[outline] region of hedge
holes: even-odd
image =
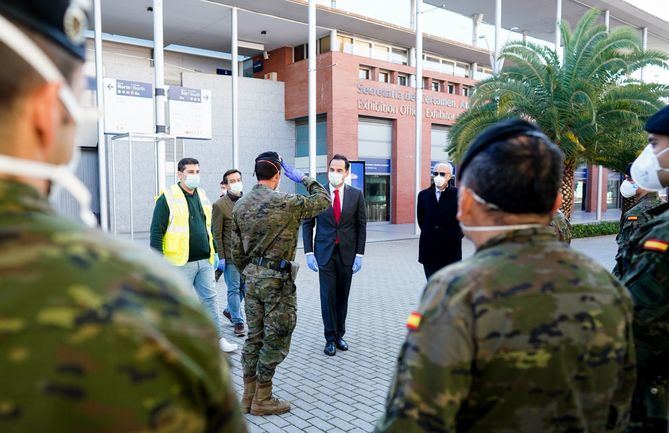
[[[572,227],[572,235],[573,239],[618,234],[620,226],[618,221],[603,221],[597,223],[575,224]]]

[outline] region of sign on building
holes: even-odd
[[[180,138],[195,139],[212,139],[212,115],[211,90],[189,88],[174,86],[170,86],[168,91],[169,129],[170,135]]]
[[[153,92],[153,87],[150,83],[104,78],[104,97],[105,133],[110,134],[135,133],[144,133],[151,134],[155,131]]]

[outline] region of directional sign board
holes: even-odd
[[[197,139],[212,139],[212,117],[211,90],[197,89],[174,86],[170,86],[168,91],[169,123],[169,128],[170,135],[180,138]]]
[[[139,82],[109,78],[104,78],[105,133],[111,134],[132,133],[153,133],[155,128],[154,115],[153,88],[151,83]]]

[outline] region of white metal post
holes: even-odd
[[[558,55],[558,59],[562,60],[561,49],[560,47],[561,43],[561,33],[560,29],[562,13],[562,0],[556,0],[556,4],[555,39],[555,46],[556,54]]]
[[[410,27],[412,30],[416,30],[416,23],[417,11],[416,6],[418,2],[422,2],[422,0],[410,0],[410,11],[411,15],[410,22]]]
[[[648,28],[643,26],[642,31],[642,50],[645,52],[647,50],[648,40]],[[645,73],[645,68],[641,69],[640,77],[640,81],[644,83]]]
[[[96,87],[96,97],[97,107],[100,112],[98,119],[98,168],[99,180],[98,178],[101,229],[109,232],[108,180],[107,173],[107,152],[106,139],[104,131],[104,117],[102,113],[104,109],[104,85],[103,81],[104,75],[102,57],[102,39],[101,16],[101,0],[95,0],[94,5],[95,47]]]
[[[421,165],[422,135],[422,126],[423,72],[423,44],[421,0],[416,0],[416,7],[415,15],[416,29],[415,53],[416,75],[415,84],[416,94],[415,109],[416,113],[415,120],[415,183],[414,206],[414,234],[420,235],[420,229],[418,225],[417,212],[417,206],[418,194],[421,189],[421,176],[422,172]]]
[[[154,71],[156,115],[156,124],[155,131],[157,134],[166,133],[166,98],[164,84],[164,51],[163,28],[163,0],[153,0],[154,36]],[[160,139],[157,143],[156,157],[157,161],[156,167],[157,167],[158,190],[156,192],[156,196],[165,189],[166,179],[166,160],[165,141]]]
[[[607,33],[608,32],[610,31],[610,12],[609,10],[605,10],[604,13],[604,21]]]
[[[309,0],[308,9],[309,40],[308,41],[308,121],[309,137],[309,176],[316,179],[316,154],[317,150],[316,141],[316,71],[316,0]]]
[[[238,62],[238,8],[233,7],[231,13],[231,37],[232,41],[231,54],[231,64],[232,100],[232,163],[234,168],[239,168],[239,135],[238,102],[238,83],[239,79]]]
[[[502,0],[495,0],[495,22],[494,45],[494,51],[493,62],[492,66],[494,75],[500,73],[499,69],[498,60],[500,55],[501,47],[500,48],[501,40],[502,11]]]
[[[596,221],[602,221],[602,202],[603,180],[603,168],[600,164],[598,167],[598,175],[597,194],[596,207],[597,205],[596,214]]]

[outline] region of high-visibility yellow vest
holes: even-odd
[[[164,193],[169,209],[169,220],[167,229],[163,239],[163,255],[168,261],[177,266],[182,266],[188,262],[189,254],[189,213],[187,201],[183,191],[178,184],[174,184]],[[213,242],[213,238],[211,230],[212,212],[212,205],[205,193],[204,190],[198,189],[198,196],[205,215],[205,219],[206,227],[209,239],[210,257],[210,262],[213,266],[215,252]]]

